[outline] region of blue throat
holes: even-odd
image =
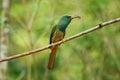
[[[61,25],[59,28],[60,31],[65,32],[66,28],[68,27],[68,23],[67,25]]]
[[[68,22],[64,21],[60,22],[62,21],[60,21],[59,25],[58,23],[59,29],[60,31],[65,32],[66,29],[71,21],[66,21]]]

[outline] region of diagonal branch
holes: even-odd
[[[120,22],[120,18],[115,18],[117,19],[110,20],[102,23],[94,27],[79,33],[72,36],[68,38],[64,39],[61,41],[48,45],[44,47],[40,48],[30,51],[23,53],[11,56],[4,59],[1,59],[0,62],[2,62],[14,59],[18,58],[29,55],[34,54],[41,51],[48,49],[52,46],[53,46],[66,42],[81,36],[87,34],[96,30],[101,29],[101,28],[114,23],[119,22]]]

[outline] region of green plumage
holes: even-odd
[[[63,33],[65,33],[65,31],[68,25],[71,21],[71,16],[63,16],[60,20],[57,25],[54,26],[51,32],[50,37],[50,45],[52,42],[52,38],[55,34],[53,33],[56,31],[60,32],[61,35],[61,31]]]
[[[58,24],[55,25],[52,29],[50,36],[50,44],[53,43],[57,42],[63,39],[64,38],[66,29],[69,24],[73,18],[78,18],[78,16],[73,16],[75,17],[69,16],[63,16],[58,23]],[[55,45],[57,46],[52,46],[51,49],[51,53],[49,59],[48,65],[48,69],[52,69],[54,64],[55,59],[56,51],[59,45]]]

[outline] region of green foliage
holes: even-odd
[[[120,31],[120,23],[110,25],[110,27],[103,28],[102,30],[98,30],[89,34],[85,35],[81,37],[70,41],[61,45],[59,49],[57,51],[55,66],[54,70],[50,71],[47,70],[47,66],[48,58],[50,51],[44,51],[37,54],[36,54],[22,58],[13,60],[8,62],[8,79],[11,80],[120,80],[120,75],[119,77],[120,71],[120,35],[119,37]],[[49,36],[53,25],[57,23],[61,16],[68,14],[78,14],[81,16],[81,20],[76,19],[72,21],[67,30],[65,38],[90,28],[104,21],[105,21],[116,18],[116,17],[120,17],[120,5],[119,7],[120,1],[118,0],[67,0],[61,1],[63,0],[25,0],[27,1],[24,6],[21,0],[11,0],[10,20],[9,47],[9,56],[22,53],[31,50],[42,47],[48,44],[49,44]],[[34,13],[35,13],[32,24],[30,22]],[[0,13],[0,18],[1,18],[2,17],[2,13]],[[1,5],[0,3],[0,9],[2,11]],[[28,28],[30,23],[31,28]],[[1,23],[1,19],[0,19],[0,23]]]

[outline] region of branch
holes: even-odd
[[[68,38],[64,39],[61,41],[48,45],[44,47],[33,50],[23,53],[11,56],[4,59],[1,59],[0,62],[2,62],[14,59],[18,58],[29,55],[34,54],[41,51],[48,49],[52,46],[54,46],[65,42],[69,41],[73,39],[81,36],[87,34],[96,30],[101,29],[101,28],[114,23],[119,22],[120,22],[120,18],[118,18],[108,21],[102,23],[94,27],[79,33],[72,36]]]

